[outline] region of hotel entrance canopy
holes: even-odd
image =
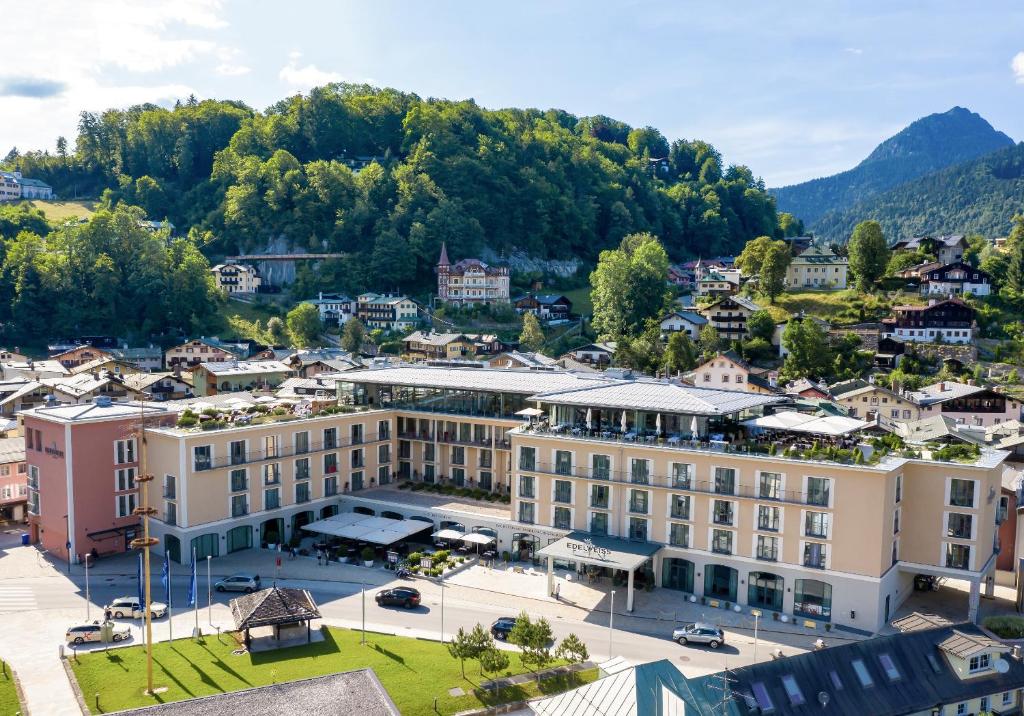
[[[562,560],[578,562],[589,565],[632,571],[641,566],[660,549],[661,545],[648,542],[631,541],[613,537],[595,536],[585,532],[572,532],[563,538],[544,547],[537,552],[538,556]]]
[[[426,523],[413,520],[399,520],[356,513],[340,513],[333,516],[304,525],[302,529],[311,532],[382,545],[387,545],[407,539],[416,533],[431,528]]]

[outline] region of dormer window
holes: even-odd
[[[969,661],[969,673],[976,673],[990,669],[991,658],[990,654],[981,654],[976,656],[971,657]]]

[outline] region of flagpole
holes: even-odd
[[[165,561],[167,585],[166,586],[167,608],[169,635],[169,642],[173,642],[172,613],[172,580],[170,563],[170,559],[165,550]]]
[[[192,570],[190,586],[190,593],[194,608],[195,625],[193,637],[197,639],[201,636],[199,628],[199,611],[197,594],[196,551],[193,546],[192,555]]]

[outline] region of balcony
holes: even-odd
[[[362,442],[355,443],[339,441],[320,443],[310,443],[307,451],[296,450],[290,446],[269,451],[250,451],[244,455],[226,456],[214,459],[198,457],[194,464],[194,471],[200,471],[263,462],[302,455],[376,443],[386,441],[375,433],[364,436]]]

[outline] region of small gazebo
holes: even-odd
[[[275,586],[233,599],[229,603],[235,623],[236,630],[245,630],[245,646],[251,648],[250,629],[262,627],[273,627],[274,640],[280,640],[280,631],[282,626],[306,624],[307,643],[312,640],[310,623],[312,619],[320,619],[321,615],[315,602],[307,590],[290,588],[280,588]]]

